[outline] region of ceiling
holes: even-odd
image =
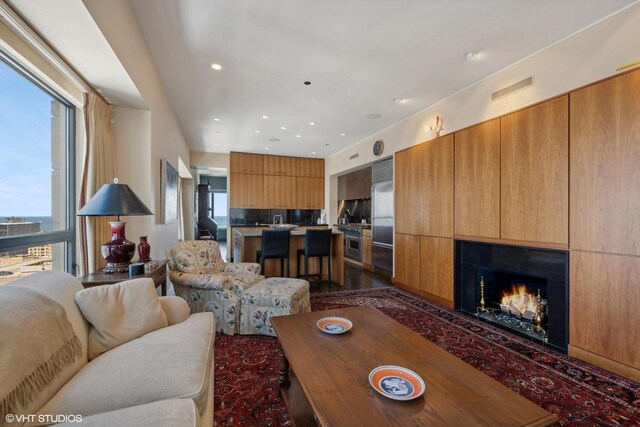
[[[325,158],[381,130],[388,127],[514,63],[636,2],[630,0],[327,0],[129,0],[186,139],[193,151],[220,152],[241,151]],[[133,85],[120,67],[110,68],[99,58],[116,57],[96,27],[92,30],[77,25],[81,15],[70,20],[66,9],[82,7],[82,0],[7,0],[10,4],[90,82],[115,104],[145,108],[140,96],[127,99],[126,86]],[[467,52],[479,52],[475,58],[466,59]],[[212,62],[223,66],[219,72],[211,68]],[[367,118],[371,113],[380,115],[378,119]]]

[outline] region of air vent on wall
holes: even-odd
[[[359,157],[359,153],[358,153],[351,155],[349,158],[349,160],[351,160],[355,159]]]
[[[534,83],[534,76],[529,77],[524,79],[516,83],[510,85],[492,93],[491,96],[491,100],[493,101],[511,94],[517,91],[524,89],[533,85]]]

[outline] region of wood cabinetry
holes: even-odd
[[[285,156],[275,156],[267,155],[263,156],[264,161],[264,175],[272,175],[295,176],[297,175],[298,167],[298,158]]]
[[[395,173],[396,213],[395,223],[398,232],[402,233],[453,238],[453,200],[454,178],[453,174],[454,148],[454,136],[450,134],[421,144],[406,150],[396,153]]]
[[[372,229],[362,229],[362,267],[367,270],[373,271],[372,256]]]
[[[242,153],[232,152],[230,158],[230,208],[301,209],[324,209],[324,160],[320,159],[303,158]]]
[[[637,282],[640,275],[640,258],[617,255],[572,251],[570,258],[570,346],[608,359],[617,366],[606,366],[627,376],[640,380],[640,352],[637,347],[640,342],[640,311],[637,304],[640,300],[640,287]],[[601,365],[603,360],[591,360]]]
[[[290,209],[297,208],[298,204],[296,198],[296,177],[269,175],[264,175],[263,198],[265,207],[279,209]]]
[[[372,167],[367,167],[338,177],[338,200],[351,200],[367,198],[371,198],[372,176]]]
[[[640,71],[634,71],[571,93],[571,168],[571,248],[625,254],[640,255]]]
[[[568,235],[568,96],[563,96],[505,116],[501,118],[501,238],[506,239],[568,245]]]
[[[421,241],[420,236],[405,234],[400,234],[396,233],[394,245],[395,269],[394,283],[400,287],[414,291],[420,290],[421,270],[420,266],[421,262],[420,252],[421,246]]]
[[[296,176],[303,177],[307,177],[324,178],[324,162],[322,159],[304,158],[297,158],[296,166],[297,164]]]
[[[446,306],[453,307],[453,277],[454,255],[454,246],[453,239],[421,236],[420,263],[420,290],[428,294],[430,298]]]
[[[264,188],[264,175],[254,174],[242,174],[230,173],[230,208],[264,208],[266,203],[263,196]]]
[[[455,235],[500,239],[500,119],[498,118],[455,133]]]
[[[263,174],[264,168],[263,161],[264,163],[263,156],[259,154],[232,152],[230,154],[230,173],[259,174]]]
[[[296,208],[305,209],[322,209],[324,205],[324,178],[302,177],[296,177],[296,189],[295,200]]]

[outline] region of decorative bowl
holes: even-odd
[[[375,390],[384,396],[391,399],[404,401],[414,399],[424,394],[426,387],[424,381],[419,375],[412,371],[403,367],[392,365],[384,365],[376,368],[371,371],[369,375],[369,382]]]
[[[353,325],[351,321],[345,318],[339,317],[325,317],[317,321],[317,327],[322,331],[329,334],[342,334],[347,332],[351,329]]]
[[[271,224],[268,226],[272,229],[277,230],[292,230],[298,227],[298,225],[294,224]]]

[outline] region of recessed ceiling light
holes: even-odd
[[[394,98],[393,101],[395,103],[406,103],[408,100],[405,98]]]
[[[259,130],[255,130],[255,133],[259,133],[262,131]]]
[[[268,147],[264,147],[266,148],[264,149],[268,151],[270,149]]]
[[[346,133],[342,133],[339,135],[343,136],[346,136]]]
[[[285,126],[281,126],[281,130],[287,130],[287,127]]]
[[[310,127],[311,126],[315,126],[315,122],[309,122]]]
[[[218,146],[220,144],[215,143],[217,144],[214,144],[214,146]]]
[[[217,117],[213,119],[214,121],[219,122],[220,120],[220,118],[217,118]]]
[[[302,135],[298,134],[297,133],[296,138],[300,138],[301,136]]]
[[[211,63],[211,68],[214,70],[218,71],[222,69],[222,66],[220,64],[214,63],[212,65]]]
[[[278,142],[281,140],[278,138],[270,138],[269,141],[272,142]]]
[[[331,144],[327,143],[326,142],[325,146],[329,146]]]
[[[316,154],[316,152],[314,151],[312,151],[311,154]]]
[[[478,56],[478,52],[470,51],[466,53],[465,56],[466,59],[469,60],[476,58]]]
[[[220,131],[216,131],[216,134],[220,134],[222,132]]]
[[[267,115],[263,115],[262,118],[263,119],[268,119],[268,116]]]
[[[377,119],[381,117],[381,114],[377,113],[371,113],[364,116],[368,119]]]

